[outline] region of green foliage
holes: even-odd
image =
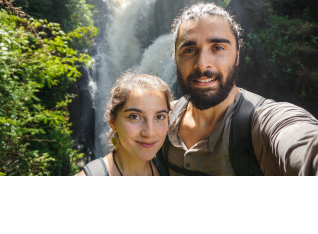
[[[66,4],[67,9],[71,12],[72,12],[70,18],[71,22],[71,26],[72,25],[76,27],[89,27],[94,25],[94,13],[98,12],[96,8],[92,5],[86,4],[86,0],[70,0],[68,4]]]
[[[59,23],[64,32],[68,32],[73,30],[79,27],[93,27],[97,12],[97,8],[91,5],[87,4],[85,0],[23,0],[15,0],[13,5],[17,6],[22,7],[22,10],[26,12],[35,18],[40,19],[45,19],[50,22],[54,22]]]
[[[226,8],[229,4],[231,1],[232,0],[225,0],[221,1],[224,2],[219,5],[222,6],[224,8]]]
[[[301,86],[296,87],[296,93],[301,97],[307,96],[308,92],[318,98],[318,85],[317,87],[318,79],[317,73],[310,73],[306,72],[306,75],[312,76],[310,80],[308,77],[299,77],[301,70],[308,71],[316,67],[316,63],[312,64],[301,61],[300,56],[306,54],[314,53],[318,50],[318,45],[316,42],[317,36],[311,34],[312,29],[315,25],[313,23],[309,23],[306,19],[292,18],[276,15],[272,11],[268,18],[268,27],[264,29],[260,29],[256,35],[248,34],[248,39],[247,46],[250,51],[257,41],[262,44],[262,48],[269,54],[269,61],[280,68],[280,70],[284,75],[287,80],[291,80],[294,84],[301,83]],[[315,90],[315,93],[312,92],[314,86]],[[302,82],[305,80],[306,78],[306,82]]]
[[[317,72],[318,54],[318,15],[315,13],[318,8],[318,1],[314,0],[303,1],[293,0],[239,0],[239,4],[243,10],[244,14],[238,14],[239,20],[245,30],[246,49],[241,57],[245,57],[245,62],[241,68],[241,73],[244,80],[240,85],[252,91],[277,101],[288,101],[305,108],[317,117],[318,113],[317,109],[313,103],[317,102],[318,96],[318,76]]]
[[[27,20],[11,14],[1,8],[0,13],[0,175],[60,175],[73,174],[78,171],[76,160],[82,156],[72,149],[72,144],[69,117],[67,106],[74,95],[67,94],[67,87],[81,75],[77,69],[83,62],[87,67],[91,60],[89,56],[78,52],[69,46],[74,40],[81,41],[85,45],[85,39],[97,34],[97,28],[79,28],[65,35],[58,23],[49,23],[45,20],[36,20],[31,18]]]

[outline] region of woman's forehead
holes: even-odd
[[[154,109],[158,106],[162,107],[167,105],[166,102],[166,98],[162,91],[158,90],[153,90],[138,88],[134,88],[130,93],[130,94],[125,105],[125,107],[129,107],[133,106],[137,107],[137,106],[142,109]]]

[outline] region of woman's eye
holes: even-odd
[[[137,115],[135,114],[133,114],[128,117],[133,120],[137,120],[141,118]]]
[[[166,117],[163,115],[159,115],[158,114],[157,119],[162,120],[164,120]]]

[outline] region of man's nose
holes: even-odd
[[[198,55],[197,59],[194,65],[194,68],[202,72],[206,71],[206,69],[211,69],[212,67],[212,58],[211,53],[210,51],[206,49],[202,49]]]
[[[141,135],[145,137],[153,137],[155,134],[154,124],[153,121],[152,121],[148,120],[150,121],[145,121],[143,125],[143,128],[141,132]]]

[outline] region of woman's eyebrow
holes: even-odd
[[[168,111],[166,110],[159,110],[161,111],[157,111],[156,114],[164,112],[168,114]]]
[[[143,111],[139,109],[135,108],[130,108],[124,111],[125,112],[133,111],[143,113]]]
[[[126,110],[123,112],[128,112],[132,111],[141,113],[145,113],[141,110],[136,108],[130,108]],[[166,110],[159,110],[161,111],[157,111],[156,114],[164,112],[168,114],[168,111]]]

